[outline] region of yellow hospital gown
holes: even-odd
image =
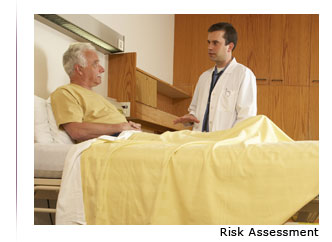
[[[71,84],[65,85],[58,88],[51,94],[51,103],[56,122],[58,127],[62,124],[73,122],[82,122],[101,123],[114,124],[118,123],[127,122],[126,118],[119,112],[115,106],[110,103],[107,99],[93,91],[87,89],[75,84]]]

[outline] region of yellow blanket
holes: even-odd
[[[166,132],[161,135],[145,133],[135,133],[127,140],[110,141],[98,140],[81,155],[81,170],[84,207],[87,224],[217,224],[221,225],[236,224],[282,224],[303,206],[319,194],[318,141],[294,141],[278,128],[274,123],[264,116],[257,116],[238,123],[234,128],[228,130],[208,133],[189,131]]]

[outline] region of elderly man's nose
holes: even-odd
[[[105,71],[103,67],[103,66],[100,65],[99,68],[100,73],[103,73]]]

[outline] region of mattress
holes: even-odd
[[[67,154],[70,148],[73,147],[73,144],[59,144],[53,143],[49,144],[45,143],[34,143],[34,178],[61,178],[65,160]]]

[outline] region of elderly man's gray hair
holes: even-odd
[[[74,70],[74,64],[78,64],[84,67],[87,65],[85,55],[84,56],[85,51],[90,50],[96,50],[94,46],[93,46],[89,43],[85,43],[75,42],[77,43],[72,43],[64,54],[63,57],[63,66],[65,70],[69,77],[71,76]]]

